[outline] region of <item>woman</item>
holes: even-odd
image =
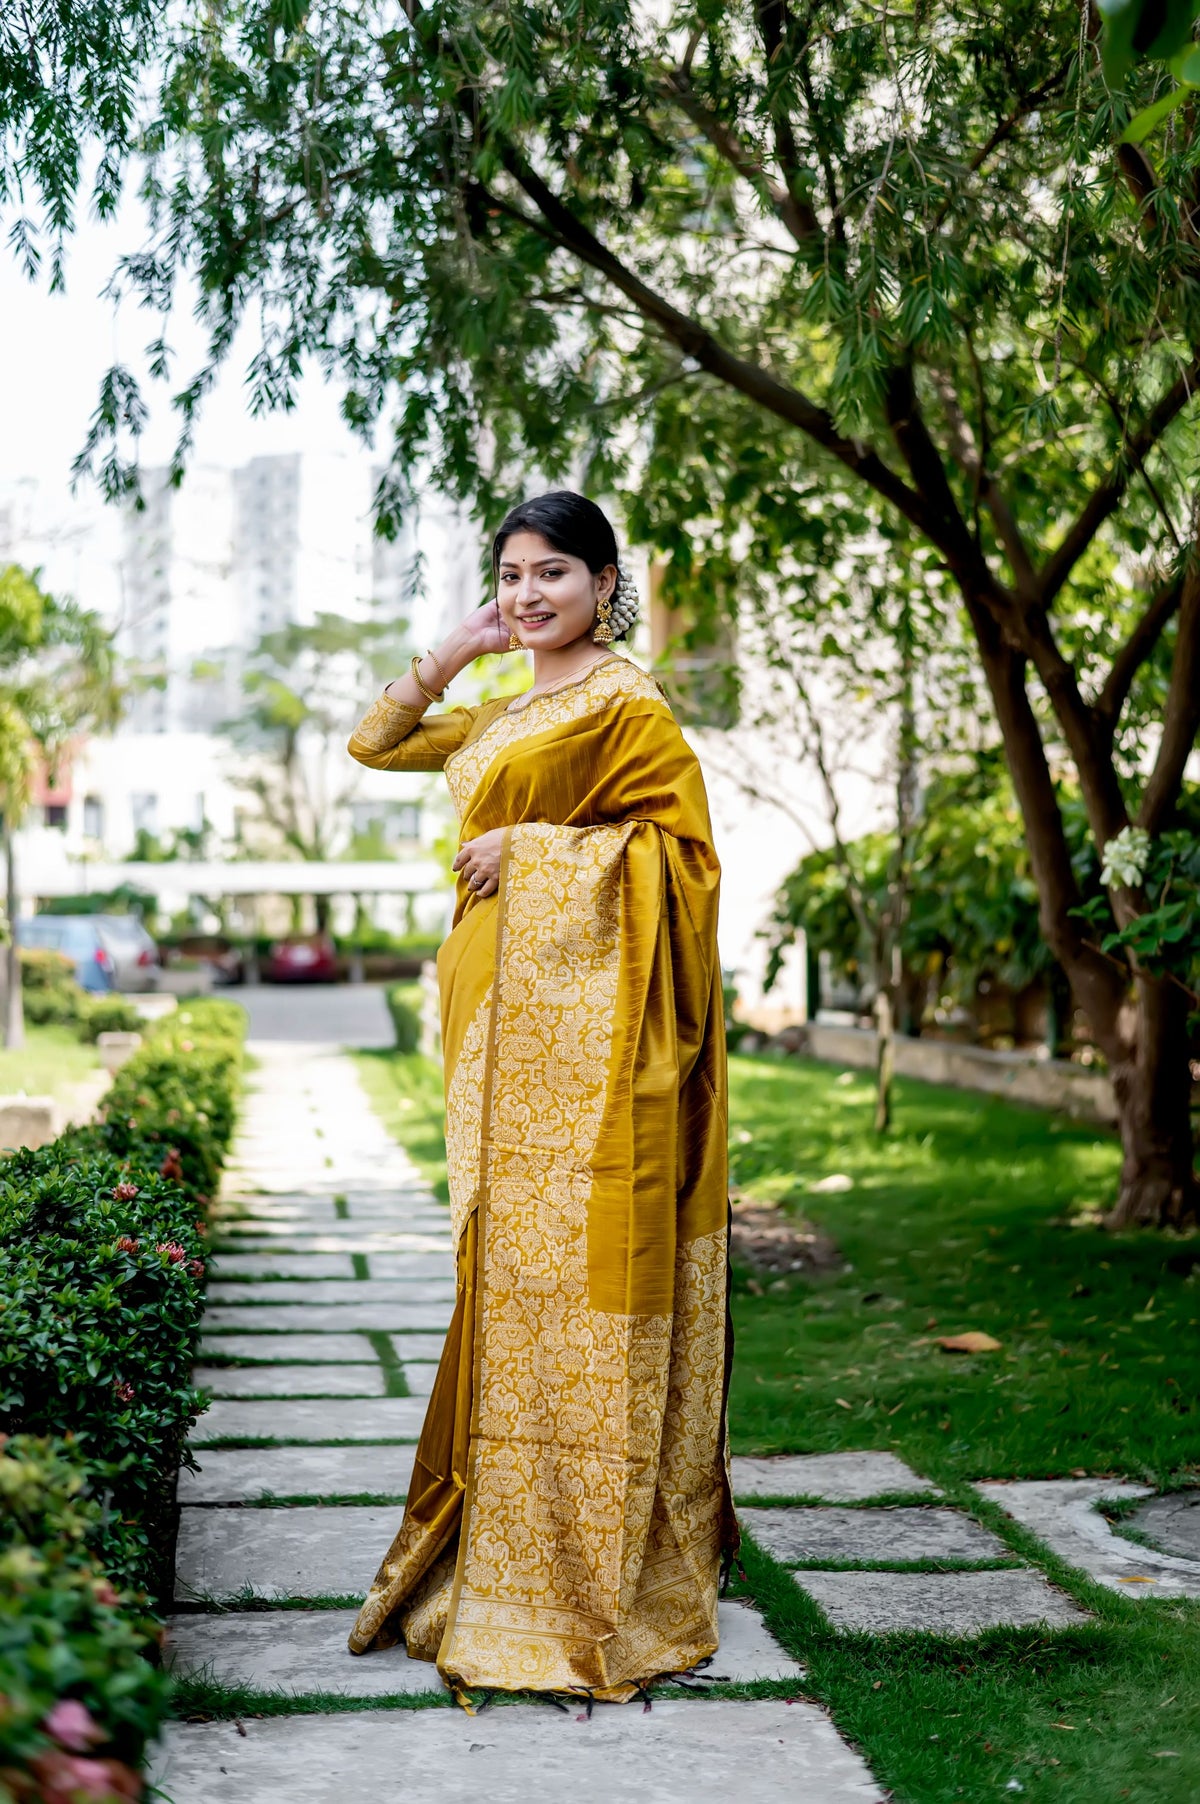
[[[420,1440],[405,1515],[349,1638],[356,1654],[405,1640],[410,1655],[435,1662],[462,1702],[470,1688],[582,1692],[623,1702],[658,1675],[685,1670],[716,1651],[718,1568],[737,1538],[728,1490],[724,1421],[727,1361],[726,1073],[716,927],[718,877],[701,774],[656,683],[611,647],[637,615],[608,518],[585,497],[559,491],[516,507],[494,538],[496,597],[387,687],[351,737],[350,754],[373,769],[444,770],[462,830],[454,925],[438,956],[447,1103],[447,1162],[458,1277],[456,1306]],[[522,696],[421,717],[458,673],[482,653],[531,647],[535,682]]]

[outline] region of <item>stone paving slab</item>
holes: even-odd
[[[765,1552],[783,1563],[818,1562],[828,1559],[896,1564],[922,1560],[962,1560],[981,1561],[1009,1557],[1009,1550],[996,1534],[957,1510],[945,1508],[843,1508],[829,1506],[812,1508],[742,1509],[738,1519]]]
[[[336,1222],[317,1231],[299,1231],[293,1224],[257,1222],[243,1224],[217,1224],[217,1252],[268,1253],[278,1250],[299,1253],[438,1253],[453,1257],[453,1241],[448,1233],[417,1232],[400,1229],[386,1230],[348,1222]]]
[[[285,1509],[181,1508],[176,1560],[176,1600],[207,1596],[216,1602],[236,1599],[249,1587],[259,1598],[349,1596],[364,1597],[401,1523],[401,1506],[301,1506]]]
[[[1163,1551],[1177,1558],[1200,1562],[1200,1490],[1192,1488],[1150,1498],[1136,1509],[1126,1525],[1151,1537]]]
[[[215,1305],[207,1310],[204,1319],[206,1329],[211,1332],[221,1330],[348,1333],[362,1332],[445,1331],[451,1319],[452,1309],[449,1305],[427,1304],[410,1306],[398,1303],[305,1305],[297,1303],[282,1305]]]
[[[258,1280],[267,1278],[290,1279],[354,1279],[353,1263],[349,1254],[248,1254],[226,1253],[215,1256],[209,1263],[210,1289],[211,1281],[235,1278]]]
[[[1200,1563],[1139,1545],[1117,1535],[1095,1506],[1104,1498],[1118,1500],[1152,1496],[1150,1486],[1097,1478],[978,1483],[974,1488],[1033,1533],[1058,1556],[1108,1588],[1133,1597],[1162,1596],[1200,1597]]]
[[[262,1222],[273,1229],[280,1224],[293,1224],[302,1232],[319,1231],[339,1224],[364,1226],[370,1231],[392,1228],[423,1232],[448,1232],[450,1227],[449,1211],[441,1205],[429,1206],[428,1199],[421,1199],[421,1207],[412,1199],[392,1197],[346,1205],[347,1215],[341,1214],[333,1199],[314,1196],[308,1199],[255,1199],[254,1205],[222,1206],[220,1217],[222,1226],[244,1230]]]
[[[284,1333],[250,1334],[227,1333],[217,1334],[202,1333],[200,1355],[285,1363],[301,1361],[365,1363],[375,1357],[371,1344],[365,1334],[292,1334]],[[427,1340],[440,1346],[441,1336],[414,1336],[415,1340]]]
[[[203,1335],[200,1346],[201,1356],[210,1358],[219,1356],[242,1360],[280,1362],[334,1362],[367,1363],[376,1356],[365,1334],[280,1333],[276,1332],[252,1333],[222,1332]],[[393,1337],[393,1345],[402,1350],[404,1360],[439,1361],[445,1338],[439,1333],[404,1333]]]
[[[854,1502],[893,1493],[941,1494],[889,1452],[850,1452],[834,1454],[758,1457],[735,1457],[732,1462],[733,1489],[736,1496],[814,1497],[833,1502]]]
[[[411,1480],[415,1449],[413,1445],[362,1445],[346,1447],[310,1446],[239,1449],[206,1449],[198,1451],[199,1472],[180,1470],[176,1494],[180,1505],[252,1503],[265,1497],[386,1496],[396,1498],[395,1513],[397,1526]]]
[[[248,1306],[264,1304],[276,1306],[292,1303],[308,1305],[385,1304],[423,1305],[454,1303],[455,1288],[452,1278],[432,1278],[356,1279],[352,1277],[326,1280],[210,1283],[206,1292],[209,1309],[224,1305]]]
[[[411,1363],[406,1361],[402,1368],[409,1393],[414,1397],[428,1397],[432,1392],[438,1368],[435,1363]]]
[[[282,1441],[316,1442],[415,1439],[419,1434],[427,1407],[424,1398],[384,1398],[357,1400],[292,1400],[264,1403],[232,1401],[215,1401],[196,1423],[188,1442],[194,1448],[224,1439],[245,1440],[267,1438]]]
[[[177,1676],[199,1674],[225,1686],[246,1686],[262,1691],[281,1691],[291,1696],[319,1693],[362,1699],[446,1692],[435,1665],[410,1658],[403,1645],[357,1657],[349,1653],[346,1640],[358,1614],[352,1610],[322,1610],[175,1616],[168,1621],[166,1660]]]
[[[387,1396],[387,1388],[383,1369],[378,1363],[364,1364],[298,1365],[277,1364],[255,1367],[196,1367],[193,1372],[193,1384],[212,1392],[216,1399],[332,1397],[370,1398]]]
[[[535,1706],[498,1707],[475,1719],[456,1709],[352,1712],[306,1717],[247,1719],[240,1734],[235,1723],[171,1724],[152,1764],[152,1780],[177,1804],[324,1804],[345,1795],[412,1798],[423,1804],[458,1804],[477,1797],[498,1804],[684,1804],[807,1804],[881,1804],[884,1796],[859,1755],[844,1743],[823,1710],[805,1701],[699,1702],[658,1702],[648,1715],[638,1707],[598,1707],[592,1717]]]
[[[347,1638],[357,1615],[352,1611],[238,1613],[171,1618],[168,1634],[168,1659],[178,1674],[207,1670],[207,1676],[228,1686],[245,1685],[261,1690],[281,1690],[292,1696],[322,1692],[362,1699],[443,1691],[442,1682],[433,1664],[410,1659],[402,1646],[355,1658],[347,1652]],[[744,1601],[722,1600],[719,1606],[720,1650],[708,1672],[732,1683],[802,1679],[803,1671],[769,1634],[759,1614]]]
[[[906,1574],[885,1572],[806,1571],[793,1574],[796,1584],[816,1601],[837,1631],[882,1634],[912,1630],[943,1636],[973,1635],[994,1627],[1047,1625],[1051,1627],[1067,1627],[1092,1621],[1090,1615],[1032,1570]]]
[[[369,1267],[372,1278],[400,1278],[410,1276],[436,1277],[447,1276],[453,1279],[456,1265],[452,1256],[445,1254],[417,1254],[401,1252],[378,1252],[369,1256]]]

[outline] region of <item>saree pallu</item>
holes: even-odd
[[[717,1649],[717,1587],[722,1556],[736,1545],[726,1446],[728,1243],[725,1050],[716,922],[719,875],[700,770],[654,681],[616,655],[577,682],[508,713],[505,702],[424,717],[383,697],[356,730],[350,752],[375,768],[444,769],[465,838],[505,828],[498,894],[480,900],[460,881],[454,925],[438,956],[446,1078],[448,1178],[457,1263],[457,1302],[422,1432],[404,1517],[349,1638],[353,1653],[405,1641],[412,1656],[433,1660],[454,1689],[582,1690],[619,1699],[660,1674],[685,1670]]]

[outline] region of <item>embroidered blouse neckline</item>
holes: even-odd
[[[505,714],[518,714],[523,712],[537,700],[555,695],[571,689],[586,681],[597,671],[615,662],[625,662],[618,653],[610,653],[605,657],[595,660],[576,678],[554,686],[553,688],[535,693],[531,691],[524,692],[522,697],[514,698],[520,705],[507,704],[504,710]]]

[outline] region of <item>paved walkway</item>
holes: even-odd
[[[399,1519],[429,1387],[454,1298],[449,1218],[370,1109],[352,1062],[333,1043],[292,1033],[291,1022],[377,1044],[388,1035],[378,991],[251,993],[255,1067],[228,1182],[197,1378],[215,1398],[192,1435],[200,1470],[181,1474],[176,1603],[167,1646],[175,1667],[220,1685],[294,1698],[295,1715],[173,1726],[162,1745],[153,1778],[173,1804],[323,1804],[347,1791],[404,1789],[423,1804],[447,1804],[468,1794],[529,1804],[739,1799],[865,1804],[884,1795],[820,1708],[797,1697],[804,1676],[746,1602],[722,1602],[719,1673],[729,1681],[775,1680],[779,1695],[750,1701],[709,1698],[567,1715],[545,1706],[505,1706],[472,1720],[448,1704],[435,1669],[397,1649],[356,1659],[345,1651],[347,1629]],[[734,1460],[743,1527],[817,1602],[836,1631],[971,1633],[1001,1623],[1073,1624],[1085,1614],[976,1520],[948,1506],[891,1453]],[[1024,1521],[1034,1504],[1014,1487],[995,1487],[994,1499]],[[361,1701],[373,1708],[320,1714],[321,1697]],[[433,1710],[379,1707],[406,1698],[441,1705]]]

